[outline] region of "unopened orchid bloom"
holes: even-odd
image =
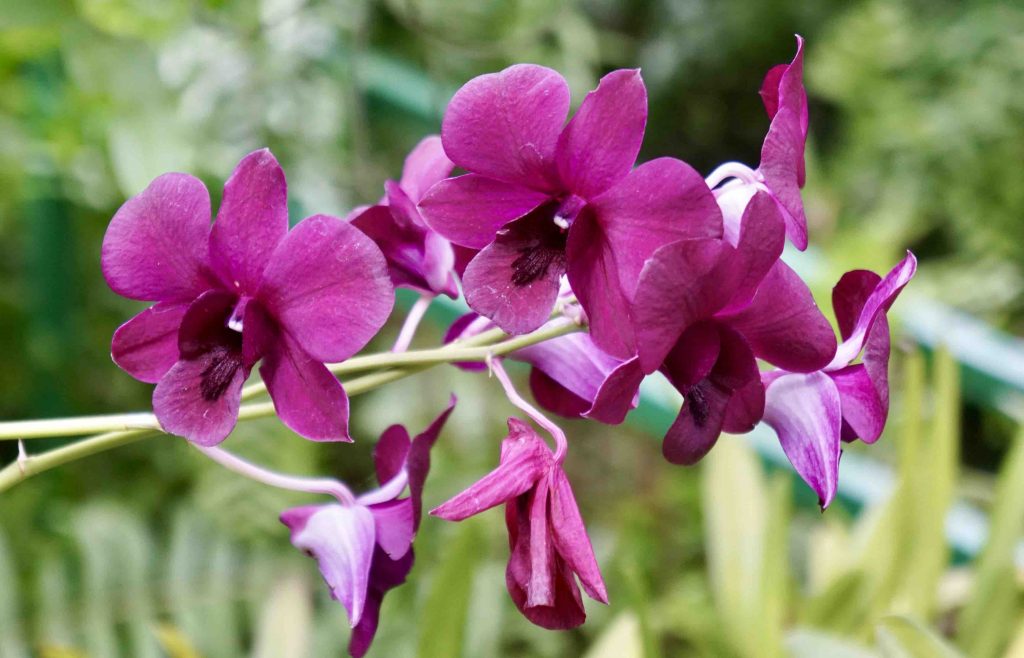
[[[836,493],[842,440],[849,441],[859,438],[868,443],[876,442],[884,428],[889,406],[888,375],[890,340],[886,311],[916,272],[916,258],[911,252],[883,278],[870,271],[858,270],[845,273],[833,290],[833,306],[843,340],[830,363],[818,371],[803,374],[778,370],[761,374],[766,392],[764,421],[774,429],[787,456],[799,474],[817,493],[822,509],[830,504]]]
[[[572,491],[558,457],[528,424],[515,418],[508,418],[509,435],[503,441],[499,466],[463,492],[431,511],[432,515],[452,521],[460,521],[503,503],[506,507],[506,520],[510,543],[510,557],[506,572],[507,587],[516,606],[530,622],[549,629],[567,629],[577,627],[585,621],[585,611],[576,578],[590,597],[607,604],[607,592]]]
[[[412,543],[421,519],[423,486],[430,467],[430,451],[455,405],[454,396],[447,409],[438,416],[424,432],[411,439],[404,426],[394,425],[384,431],[375,449],[374,458],[380,488],[364,494],[353,500],[341,500],[337,503],[292,508],[281,514],[281,521],[290,529],[292,544],[315,558],[332,597],[344,605],[353,630],[349,646],[349,653],[356,658],[363,656],[369,649],[377,629],[381,604],[386,593],[404,582],[413,565],[414,557]],[[408,485],[410,493],[408,497],[398,498]]]
[[[310,440],[348,440],[348,401],[344,389],[323,363],[342,361],[362,348],[384,324],[393,306],[393,292],[383,255],[370,239],[340,219],[320,214],[304,219],[289,232],[286,180],[283,171],[268,149],[246,155],[225,185],[219,212],[212,227],[209,193],[200,179],[176,172],[158,177],[140,194],[126,202],[112,218],[103,241],[102,269],[109,286],[124,297],[157,303],[121,326],[112,337],[113,361],[138,380],[157,384],[152,398],[155,413],[164,430],[205,446],[218,444],[230,433],[237,419],[241,389],[253,366],[262,358],[260,372],[280,418],[289,427]]]
[[[803,281],[779,258],[784,243],[783,222],[779,208],[767,193],[758,191],[745,209],[735,240],[697,240],[681,241],[659,249],[643,268],[635,302],[639,364],[646,374],[660,369],[685,398],[678,417],[665,436],[662,453],[673,463],[692,464],[700,460],[713,446],[722,431],[737,433],[750,431],[762,418],[765,392],[759,378],[758,357],[793,372],[814,372],[830,362],[836,350],[835,335]]]
[[[762,84],[760,94],[771,122],[761,150],[761,162],[756,170],[735,162],[725,163],[709,175],[707,182],[713,188],[728,179],[732,179],[714,191],[725,214],[726,230],[740,218],[747,203],[757,190],[768,192],[779,205],[785,219],[786,235],[796,248],[804,250],[808,243],[807,223],[800,191],[805,183],[805,162],[804,155],[808,129],[808,102],[802,79],[803,71],[803,38],[797,35],[797,52],[790,64],[779,64],[768,71]]]
[[[560,278],[565,273],[588,315],[595,343],[614,357],[629,358],[635,350],[628,304],[644,261],[659,246],[684,238],[721,236],[722,219],[707,185],[692,168],[677,159],[659,158],[632,169],[642,141],[647,115],[647,94],[638,70],[613,70],[585,98],[572,120],[565,124],[570,102],[568,85],[559,73],[541,66],[522,64],[475,78],[461,88],[450,101],[442,125],[442,140],[447,157],[470,173],[445,180],[430,189],[419,204],[426,223],[454,243],[479,251],[469,263],[462,281],[469,306],[512,335],[536,330],[547,321],[558,295]]]
[[[387,259],[392,281],[396,286],[407,287],[429,295],[445,294],[454,299],[458,297],[458,289],[454,275],[455,255],[449,242],[428,227],[421,217],[417,205],[429,188],[439,181],[449,176],[454,166],[444,153],[440,137],[435,135],[423,139],[406,158],[401,178],[398,182],[390,180],[385,183],[385,197],[376,205],[354,211],[350,221],[374,241],[381,249]]]

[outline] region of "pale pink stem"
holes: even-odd
[[[404,352],[407,350],[413,339],[417,329],[427,310],[434,298],[432,295],[421,295],[419,299],[414,303],[405,319],[397,339],[391,351],[397,353]]]
[[[363,494],[357,498],[357,502],[361,505],[367,506],[393,500],[399,496],[405,488],[408,482],[408,477],[406,469],[404,468],[390,480],[378,488]]]
[[[511,402],[527,414],[533,420],[551,434],[556,444],[556,450],[554,454],[555,462],[561,464],[564,460],[567,449],[567,438],[563,431],[538,410],[519,395],[508,376],[499,359],[489,359],[488,364],[492,372],[503,386],[506,395]]]
[[[218,447],[205,447],[196,445],[194,447],[208,457],[226,468],[255,481],[278,488],[309,493],[332,495],[344,505],[352,505],[356,503],[356,499],[350,489],[338,480],[327,478],[315,478],[291,476],[271,471],[243,459]]]

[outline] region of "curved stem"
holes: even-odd
[[[556,463],[561,464],[564,460],[567,450],[567,438],[563,431],[558,426],[522,397],[514,387],[499,359],[487,361],[491,371],[501,383],[508,398],[514,405],[524,411],[532,419],[551,434],[556,444],[554,459]]]
[[[406,352],[414,337],[417,329],[420,323],[434,298],[432,295],[421,295],[409,310],[392,350],[393,353],[399,353]]]
[[[277,488],[301,492],[332,495],[345,506],[355,504],[355,496],[342,482],[329,478],[312,478],[287,475],[272,471],[247,461],[219,447],[193,446],[199,451],[212,460],[228,469],[255,481]]]

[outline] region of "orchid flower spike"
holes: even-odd
[[[342,386],[323,363],[343,361],[361,349],[384,324],[393,306],[393,290],[383,255],[370,239],[341,219],[319,214],[305,219],[289,231],[285,174],[268,149],[246,155],[225,185],[217,220],[212,226],[209,193],[201,181],[189,175],[173,173],[158,177],[140,194],[126,202],[113,217],[104,238],[101,258],[103,273],[112,290],[128,298],[156,303],[117,329],[111,347],[114,362],[134,378],[155,384],[153,409],[163,429],[206,447],[226,438],[236,424],[242,386],[256,363],[263,360],[259,371],[283,423],[309,440],[349,441],[347,397]]]

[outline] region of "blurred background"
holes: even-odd
[[[428,518],[417,541],[417,564],[408,584],[388,595],[372,657],[586,656],[590,658],[730,656],[1024,656],[1024,179],[1024,6],[1014,2],[931,0],[816,2],[705,0],[4,0],[0,24],[0,413],[3,420],[146,409],[151,389],[118,371],[107,354],[112,331],[140,308],[108,291],[99,271],[99,248],[106,224],[118,206],[163,171],[189,171],[205,179],[217,204],[222,182],[243,154],[269,145],[288,172],[293,221],[315,211],[339,214],[377,198],[419,137],[437,131],[445,101],[469,77],[523,61],[552,65],[570,80],[576,104],[610,68],[641,66],[651,98],[643,158],[676,155],[705,173],[726,159],[756,164],[768,121],[756,92],[768,67],[792,59],[796,31],[807,37],[806,78],[811,106],[807,203],[813,248],[790,262],[808,277],[823,308],[840,273],[855,266],[885,272],[911,247],[921,260],[920,274],[894,308],[893,406],[888,431],[876,446],[850,445],[842,461],[839,501],[823,515],[780,455],[773,434],[724,438],[699,468],[679,469],[661,460],[659,440],[680,402],[655,384],[623,427],[567,422],[573,448],[567,465],[611,592],[611,606],[589,606],[589,622],[576,632],[550,633],[528,625],[506,597],[503,572],[508,550],[500,511],[455,526]],[[291,547],[277,514],[306,499],[255,485],[204,461],[179,439],[145,441],[46,473],[0,496],[0,657],[316,657],[342,654],[348,634],[343,608],[329,600],[313,563]],[[353,400],[353,446],[305,443],[273,420],[240,424],[230,446],[248,457],[293,473],[334,473],[360,488],[372,486],[371,444],[394,421],[419,431],[455,391],[461,401],[436,451],[426,504],[436,504],[492,467],[510,408],[495,384],[446,366]],[[435,345],[456,309],[436,308],[414,344]],[[394,320],[376,346],[386,350],[398,327]],[[11,462],[16,447],[5,442],[0,457]],[[39,440],[31,451],[62,442]]]

